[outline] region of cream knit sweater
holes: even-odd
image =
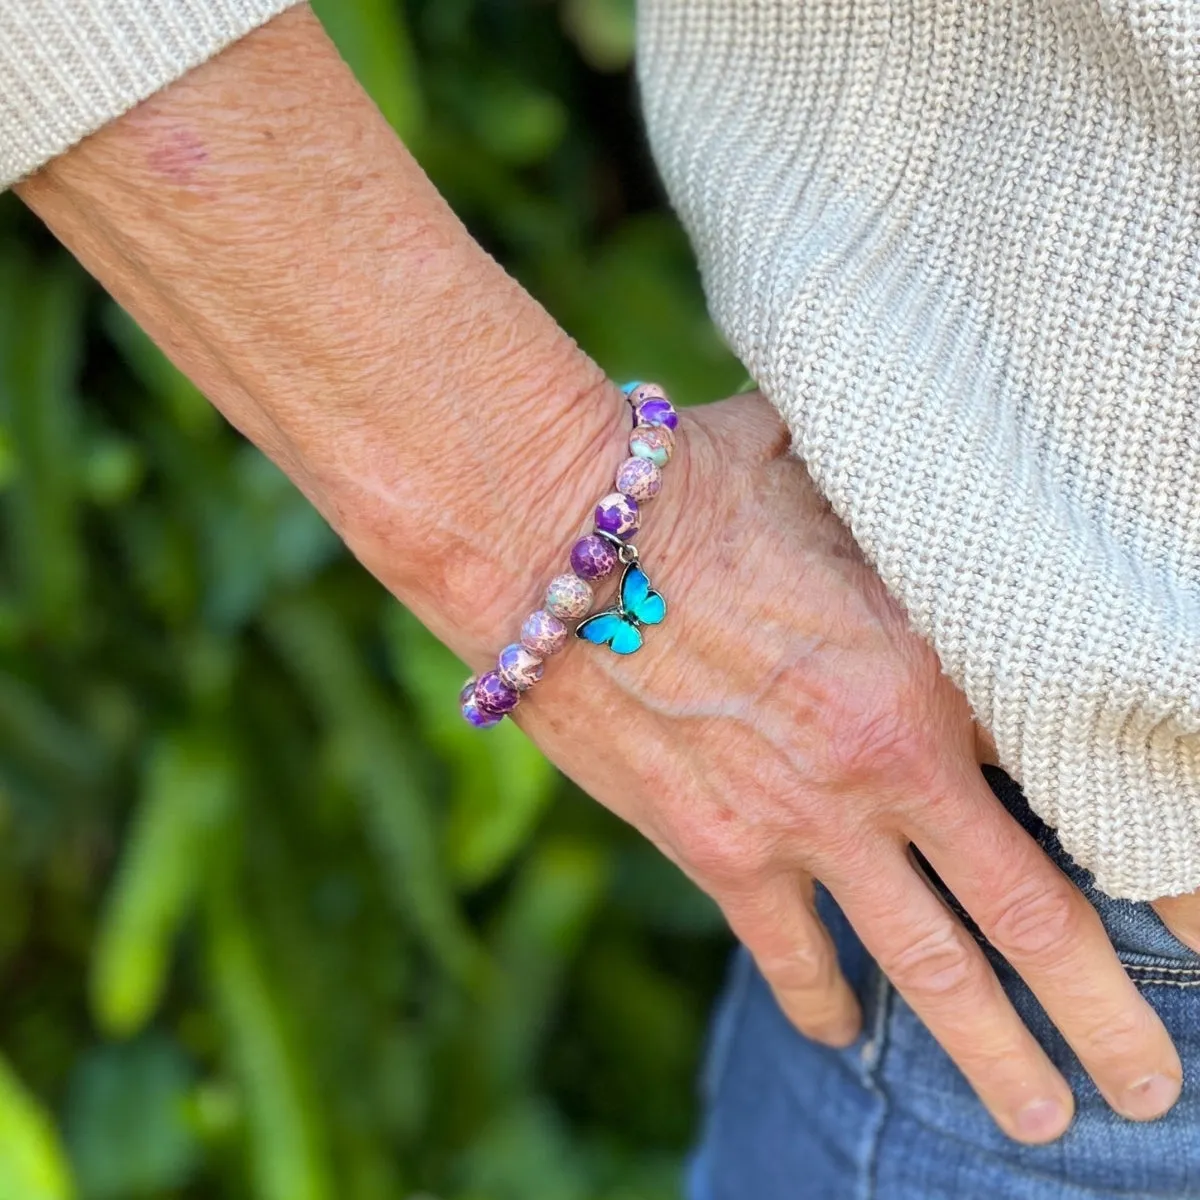
[[[995,736],[1002,760],[1070,851],[1112,895],[1146,898],[1200,887],[1200,1],[1176,0],[642,0],[639,69],[653,147],[671,195],[695,242],[713,312],[725,334],[792,427],[798,452]],[[0,185],[21,176],[285,6],[290,0],[0,0]]]

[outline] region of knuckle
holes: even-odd
[[[802,942],[785,954],[759,957],[759,966],[764,976],[770,980],[773,987],[794,997],[808,997],[810,1004],[830,989],[834,981],[832,966],[832,956],[821,947],[811,942]],[[819,1009],[814,1015],[821,1016]]]
[[[1147,1045],[1154,1037],[1158,1029],[1158,1021],[1149,1006],[1142,1002],[1128,1004],[1095,1015],[1081,1038],[1087,1045],[1102,1053],[1106,1059],[1125,1060],[1135,1051]]]
[[[976,977],[977,963],[962,934],[948,921],[916,937],[895,954],[887,967],[887,973],[896,987],[906,995],[929,1001],[952,1000],[959,998],[971,988]]]
[[[826,731],[826,753],[832,776],[844,780],[864,780],[885,776],[892,780],[910,775],[930,760],[925,738],[912,718],[913,706],[905,703],[902,689],[889,685],[880,687],[868,698],[857,696],[833,707]]]
[[[1005,897],[985,932],[996,947],[1007,956],[1034,963],[1055,963],[1063,960],[1078,943],[1082,930],[1083,912],[1068,881],[1064,878],[1048,883],[1043,880],[1024,880]]]
[[[762,836],[732,822],[719,823],[706,819],[686,821],[677,829],[674,840],[679,859],[695,877],[714,887],[727,890],[737,890],[761,877],[771,861],[771,847]]]

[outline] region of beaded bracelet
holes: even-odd
[[[517,707],[522,693],[542,679],[545,659],[565,647],[569,633],[566,622],[577,621],[576,637],[625,656],[642,647],[642,627],[661,623],[666,614],[666,600],[651,586],[632,541],[641,524],[640,506],[657,496],[662,486],[662,472],[674,448],[678,415],[661,386],[636,380],[622,389],[633,413],[633,430],[629,440],[630,456],[620,465],[615,478],[616,491],[601,498],[595,510],[593,531],[577,540],[570,553],[571,571],[554,577],[547,587],[544,606],[526,617],[519,641],[506,646],[499,654],[495,669],[466,681],[459,696],[462,715],[471,724],[482,729],[496,724]],[[620,563],[623,567],[616,606],[588,617],[594,600],[593,585],[611,574]]]

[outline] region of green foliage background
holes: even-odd
[[[631,832],[562,781],[514,727],[473,735],[454,712],[462,668],[360,570],[284,478],[228,428],[11,196],[0,198],[0,1174],[0,1200],[243,1200],[660,1200],[679,1195],[679,1165],[694,1123],[692,1092],[702,1028],[727,945],[714,909]],[[685,239],[663,208],[640,136],[631,72],[632,0],[323,0],[316,8],[360,79],[476,234],[617,378],[649,372],[692,400],[734,391],[742,376],[707,322]]]

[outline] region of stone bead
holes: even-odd
[[[544,609],[539,609],[529,615],[522,626],[521,643],[535,655],[543,659],[557,653],[565,646],[568,636],[568,629],[559,618]]]
[[[498,656],[497,672],[503,682],[519,691],[525,691],[541,680],[544,672],[543,661],[520,643],[514,643],[505,647]]]
[[[648,400],[653,398],[668,400],[668,395],[665,389],[657,383],[640,381],[636,381],[624,386],[623,390],[629,402],[635,409]]]
[[[475,701],[475,691],[478,681],[476,676],[471,676],[466,682],[461,690],[459,698],[462,716],[469,723],[478,728],[487,728],[497,724],[504,718],[483,711]]]
[[[496,671],[491,671],[480,677],[476,682],[473,696],[475,704],[486,714],[493,716],[500,717],[513,710],[518,706],[520,699],[519,692],[504,681]]]
[[[618,559],[616,548],[606,539],[596,534],[589,534],[577,541],[571,550],[570,559],[572,570],[584,580],[590,581],[605,578],[617,567]]]
[[[665,426],[640,426],[634,430],[630,437],[629,450],[634,457],[646,459],[661,469],[666,466],[674,449],[675,437],[671,429]]]
[[[662,484],[662,476],[658,467],[650,459],[634,456],[626,460],[619,469],[615,478],[616,487],[619,492],[631,497],[640,504],[653,499],[659,494]]]
[[[636,407],[635,413],[637,425],[656,426],[664,426],[672,430],[676,429],[678,422],[678,415],[672,404],[664,397],[651,397]]]
[[[640,516],[637,501],[617,491],[604,497],[597,506],[595,512],[595,527],[598,531],[623,539],[628,539],[636,533],[640,525]]]
[[[547,587],[545,606],[555,616],[563,620],[577,620],[587,615],[593,603],[593,591],[589,584],[575,574],[566,573],[555,577]]]

